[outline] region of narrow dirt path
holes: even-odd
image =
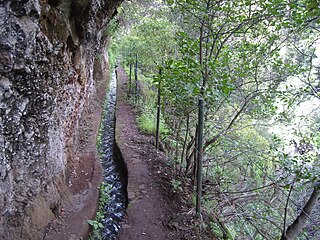
[[[122,226],[119,236],[119,240],[136,240],[151,239],[156,240],[167,239],[169,231],[166,226],[168,221],[166,200],[157,181],[159,172],[157,172],[150,167],[151,162],[156,160],[157,156],[157,152],[152,145],[152,137],[139,133],[135,121],[134,108],[126,102],[127,77],[124,72],[123,68],[119,67],[118,72],[116,123],[116,140],[118,144],[128,168],[128,196],[129,202],[127,211],[127,215]]]

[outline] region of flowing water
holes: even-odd
[[[117,78],[115,70],[113,71],[110,83],[108,97],[104,112],[105,116],[104,117],[102,129],[102,137],[101,146],[99,150],[103,168],[103,176],[104,180],[110,188],[110,192],[109,201],[105,208],[105,217],[104,228],[101,232],[103,239],[116,239],[120,228],[120,222],[124,216],[127,204],[127,194],[126,190],[127,172],[125,164],[122,159],[121,154],[115,142],[115,116],[116,94],[116,82]]]

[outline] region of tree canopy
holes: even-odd
[[[217,237],[223,239],[316,239],[320,237],[319,198],[319,160],[320,134],[319,130],[320,82],[320,36],[319,32],[320,2],[315,0],[198,0],[168,0],[134,4],[130,2],[125,3],[121,17],[123,27],[117,38],[121,61],[126,65],[132,64],[137,54],[140,68],[140,76],[152,77],[153,81],[148,81],[146,94],[152,96],[149,108],[155,108],[156,85],[161,91],[161,117],[168,131],[161,138],[175,167],[193,183],[200,180],[201,190],[202,215],[206,216],[210,230]],[[203,100],[203,143],[200,137],[199,105]],[[194,198],[200,193],[194,191]],[[202,155],[199,164],[199,151]]]

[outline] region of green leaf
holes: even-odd
[[[87,223],[92,226],[94,226],[95,223],[96,225],[96,221],[94,220],[87,220]]]
[[[98,227],[102,229],[103,228],[104,228],[103,224],[99,222],[98,225]]]
[[[173,5],[174,1],[175,0],[168,0],[166,1],[169,6]]]

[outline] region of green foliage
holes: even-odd
[[[96,220],[88,220],[87,223],[92,226],[94,231],[96,231],[100,229],[103,229],[104,225],[103,227],[103,224]]]
[[[155,134],[156,129],[155,122],[155,116],[151,112],[147,112],[145,111],[141,113],[138,118],[138,125],[140,130],[146,133],[151,134]]]
[[[110,199],[110,194],[111,186],[104,182],[102,182],[99,188],[99,203],[98,210],[96,214],[96,218],[93,220],[88,220],[87,223],[94,228],[93,229],[93,230],[89,237],[89,239],[102,239],[102,237],[100,233],[104,226],[103,224],[105,220],[105,216],[104,214],[106,205],[109,203]]]
[[[143,132],[147,133],[148,134],[155,134],[156,130],[156,112],[154,108],[148,107],[146,106],[140,113],[137,119],[139,129]],[[160,122],[160,133],[164,135],[165,135],[168,133],[168,129],[166,128],[165,124],[162,119]]]
[[[252,239],[278,239],[284,222],[283,216],[289,190],[294,185],[293,195],[294,201],[302,203],[301,195],[308,196],[307,190],[310,185],[319,181],[319,160],[316,153],[311,151],[300,156],[285,152],[290,140],[295,139],[313,146],[319,148],[319,119],[315,116],[297,116],[300,103],[318,97],[319,78],[314,61],[317,47],[319,14],[318,1],[312,0],[287,1],[287,0],[254,1],[242,0],[221,1],[167,0],[167,5],[159,2],[136,7],[134,12],[129,12],[134,20],[130,22],[130,29],[123,30],[119,43],[121,60],[126,65],[134,62],[137,53],[142,96],[139,105],[143,109],[138,119],[139,127],[149,133],[155,133],[155,110],[154,106],[157,88],[161,85],[161,109],[163,118],[162,123],[169,130],[162,130],[169,142],[169,155],[173,156],[175,165],[189,177],[195,169],[194,155],[196,151],[197,107],[199,97],[205,100],[205,141],[203,166],[205,170],[203,176],[209,187],[204,193],[203,205],[208,212],[214,212],[222,218],[211,222],[212,231],[219,237],[223,236],[221,222],[230,232],[231,238]],[[296,217],[295,205],[290,202],[287,209],[288,215],[286,221],[287,227]],[[173,189],[179,190],[181,182],[174,179],[171,182]],[[276,128],[283,129],[283,133],[273,133]],[[158,75],[159,67],[162,71],[162,76]],[[152,81],[144,76],[153,76]]]
[[[110,199],[109,197],[110,197],[111,186],[104,182],[102,182],[100,187],[99,190],[100,195],[99,202],[99,210],[103,210],[105,206],[106,206]]]
[[[106,36],[114,36],[118,30],[119,28],[119,22],[116,18],[112,18],[114,19],[111,19],[109,23],[108,22],[106,30],[102,33]]]
[[[166,56],[175,52],[175,27],[171,21],[164,17],[159,15],[159,12],[165,13],[165,8],[164,10],[160,4],[160,9],[155,12],[153,6],[144,11],[152,13],[144,17],[142,12],[138,24],[134,24],[131,28],[129,35],[124,30],[121,42],[121,55],[124,62],[127,65],[134,62],[135,56],[137,53],[139,60],[139,68],[146,74],[154,73],[163,60],[168,57]],[[138,11],[143,11],[143,8],[142,8]],[[153,12],[155,16],[151,16]]]
[[[109,61],[109,67],[110,69],[114,69],[116,65],[116,59],[118,55],[119,46],[118,45],[114,40],[112,40],[108,49]]]
[[[212,221],[212,222],[209,223],[210,230],[212,231],[215,236],[219,239],[224,239],[223,236],[223,231],[222,233],[221,229],[218,224]]]
[[[318,22],[319,22],[320,18],[319,19],[320,13],[320,2],[317,0],[305,0],[301,2],[304,2],[305,4],[306,16],[307,16],[309,21],[312,20]]]
[[[172,179],[171,182],[172,188],[174,193],[177,193],[182,191],[181,181],[174,179]]]

